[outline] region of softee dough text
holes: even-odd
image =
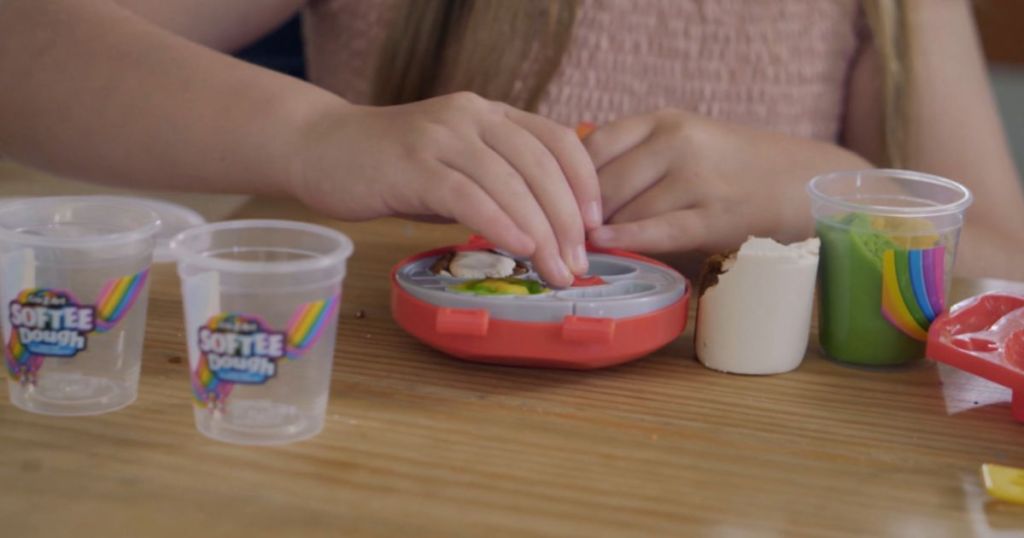
[[[275,358],[280,357],[284,354],[284,333],[276,333],[258,332],[251,334],[243,334],[214,331],[203,327],[199,332],[199,348],[203,351],[220,355],[250,357],[255,356],[271,357]]]
[[[91,332],[94,328],[94,310],[89,307],[83,307],[71,305],[59,308],[44,306],[28,306],[13,302],[10,306],[10,320],[13,325],[20,328],[55,330],[68,330],[80,332]]]

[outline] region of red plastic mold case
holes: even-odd
[[[988,293],[964,301],[954,306],[950,312],[939,317],[930,328],[926,354],[933,359],[1007,387],[1012,391],[1012,415],[1018,421],[1024,421],[1024,336],[1024,328],[1013,328],[1003,331],[993,331],[993,326],[1007,315],[1024,307],[1024,296],[1002,293]]]
[[[429,346],[461,359],[479,362],[518,366],[576,369],[594,369],[612,366],[640,358],[668,344],[680,335],[686,326],[690,289],[689,282],[685,281],[685,290],[678,300],[668,306],[645,314],[617,319],[597,317],[566,316],[561,322],[538,322],[497,319],[486,309],[452,308],[436,305],[416,297],[399,284],[398,273],[404,267],[414,262],[453,251],[488,249],[493,246],[475,237],[467,244],[440,248],[405,259],[395,266],[391,273],[391,308],[394,319],[406,331]],[[673,270],[658,261],[631,253],[588,247],[588,252],[615,256]],[[575,288],[588,287],[601,283],[589,278],[578,282]]]

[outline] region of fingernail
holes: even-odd
[[[596,244],[606,244],[610,242],[614,239],[614,232],[610,229],[606,227],[600,227],[590,232],[589,237],[592,242]]]
[[[558,259],[557,269],[561,276],[568,283],[565,285],[570,285],[575,279],[574,275],[565,264],[565,263]]]
[[[593,228],[599,227],[603,222],[603,218],[602,209],[600,203],[596,201],[592,201],[585,204],[584,213],[583,217],[588,227]]]
[[[587,273],[589,266],[589,261],[584,245],[580,245],[571,250],[571,261],[575,274],[580,275],[584,275]]]

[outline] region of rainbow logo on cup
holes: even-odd
[[[144,289],[149,273],[149,268],[139,273],[115,279],[108,282],[101,291],[98,299],[96,309],[97,317],[95,330],[100,333],[107,332],[119,323],[130,310]]]
[[[23,384],[34,384],[46,358],[71,359],[87,349],[89,336],[94,333],[105,333],[116,327],[126,316],[144,290],[148,274],[147,269],[139,273],[109,280],[102,288],[95,306],[81,303],[69,291],[44,288],[32,288],[23,290],[10,302],[6,314],[11,327],[5,350],[5,361],[12,379]]]
[[[214,316],[198,329],[197,342],[199,356],[191,377],[194,401],[198,407],[214,410],[223,408],[235,384],[257,385],[267,383],[277,375],[281,359],[296,360],[316,344],[333,321],[340,305],[340,294],[329,298],[300,305],[292,316],[285,331],[274,331],[259,317],[245,314],[223,313]]]
[[[204,326],[199,329],[199,359],[191,377],[194,398],[197,405],[212,408],[220,407],[234,387],[234,382],[222,379],[221,375],[228,377],[239,369],[226,367],[222,364],[229,355],[224,353],[214,354],[215,351],[227,350],[228,344],[216,341],[216,335],[224,336],[221,341],[226,340],[226,335],[241,335],[251,337],[256,334],[273,335],[263,330],[264,324],[259,318],[227,313],[222,313],[210,318]],[[264,376],[263,383],[277,372],[275,359],[281,355],[272,356],[268,354],[258,357],[250,343],[250,352],[244,353],[240,350],[232,354],[239,361],[262,361],[273,369],[269,376]],[[216,363],[217,370],[211,367],[211,355]]]
[[[5,355],[8,372],[13,380],[25,384],[35,384],[37,377],[37,373],[43,363],[44,357],[37,355],[32,355],[28,350],[20,341],[17,335],[17,331],[12,331],[8,344],[5,349]]]
[[[927,340],[927,332],[933,320],[945,310],[945,281],[944,277],[945,247],[939,246],[927,249],[899,250],[888,250],[883,253],[882,264],[882,314],[891,324],[910,337],[922,341]]]
[[[340,295],[336,295],[330,299],[318,301],[306,304],[297,309],[288,325],[287,333],[288,337],[288,347],[287,356],[291,359],[295,359],[318,342],[324,331],[324,325],[330,321],[340,306]]]

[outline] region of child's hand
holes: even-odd
[[[600,194],[595,170],[585,149],[572,130],[542,118],[468,93],[458,93],[406,105],[390,107],[345,107],[319,119],[304,135],[302,155],[292,189],[300,200],[333,216],[352,220],[392,215],[421,218],[435,216],[457,220],[491,240],[497,246],[518,255],[531,256],[541,276],[553,286],[569,286],[574,274],[585,274],[588,268],[584,247],[585,231],[601,225]]]
[[[869,167],[867,161],[835,145],[768,132],[718,121],[677,110],[666,111],[623,119],[593,131],[584,142],[598,170],[604,210],[609,225],[590,231],[590,240],[598,246],[658,253],[698,250],[710,252],[735,248],[750,234],[790,241],[805,238],[812,233],[812,220],[804,187],[813,176],[826,171]]]

